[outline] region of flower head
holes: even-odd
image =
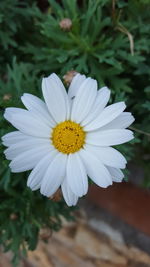
[[[30,94],[24,94],[21,99],[27,110],[16,108],[7,108],[5,112],[4,117],[18,130],[7,134],[2,137],[3,144],[8,147],[5,151],[6,159],[11,160],[10,167],[13,172],[20,172],[32,170],[28,178],[27,185],[33,190],[40,189],[41,194],[51,198],[61,186],[64,199],[69,206],[77,204],[78,198],[86,194],[88,190],[88,176],[99,186],[105,188],[112,184],[113,181],[117,182],[121,182],[123,178],[123,174],[121,170],[126,167],[126,160],[123,155],[111,146],[124,143],[133,139],[133,133],[126,129],[134,120],[133,116],[128,112],[124,112],[126,107],[123,101],[106,107],[110,97],[110,91],[106,86],[98,90],[96,80],[77,74],[73,79],[67,93],[61,81],[56,74],[51,74],[48,78],[43,78],[42,85],[42,89],[45,102]]]

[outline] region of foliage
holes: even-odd
[[[150,110],[150,88],[149,83],[150,77],[149,58],[150,50],[150,32],[149,17],[150,9],[149,0],[135,0],[131,1],[119,0],[84,0],[80,1],[74,0],[65,0],[59,1],[49,0],[44,12],[39,9],[36,1],[32,0],[21,1],[17,0],[1,0],[0,9],[0,71],[1,75],[0,84],[0,136],[12,130],[11,126],[3,119],[3,112],[6,107],[11,106],[22,107],[20,97],[25,91],[41,96],[40,84],[42,76],[55,72],[62,78],[66,72],[73,69],[97,79],[100,86],[107,85],[112,91],[111,102],[125,100],[129,110],[134,114],[136,121],[134,125],[136,139],[129,144],[119,146],[121,150],[129,160],[135,161],[145,169],[145,186],[150,187],[148,159],[149,159],[149,150],[148,143],[150,135],[150,118],[148,114]],[[28,173],[10,174],[8,163],[5,159],[2,152],[4,148],[1,143],[0,150],[1,167],[0,172],[0,190],[1,194],[0,217],[0,241],[6,250],[11,249],[17,255],[18,248],[22,247],[23,251],[28,244],[30,250],[34,248],[37,240],[39,229],[44,226],[57,230],[60,226],[60,214],[71,219],[71,209],[67,208],[63,201],[56,203],[47,199],[36,192],[31,192],[26,186],[26,180]],[[73,27],[68,31],[63,31],[58,24],[64,18],[71,18]],[[18,215],[16,220],[7,220],[13,212]]]

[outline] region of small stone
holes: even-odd
[[[70,266],[73,267],[85,267],[83,266],[90,267],[95,267],[92,263],[90,259],[86,258],[83,258],[74,251],[74,247],[69,246],[66,242],[65,244],[60,241],[59,242],[54,238],[51,243],[50,242],[48,247],[47,245],[47,253],[49,256],[50,254],[52,258],[55,259],[55,265],[53,266],[66,267]]]
[[[128,256],[130,260],[131,258],[131,260],[136,262],[140,264],[144,267],[144,263],[145,264],[150,264],[150,256],[148,254],[141,250],[135,247],[130,247],[128,251]],[[150,265],[147,265],[149,266],[150,266]]]
[[[67,86],[69,86],[72,81],[72,79],[76,76],[74,75],[78,74],[78,72],[74,70],[71,70],[67,72],[63,77],[64,81]]]
[[[108,224],[105,222],[101,220],[97,220],[96,218],[93,218],[89,220],[89,225],[95,230],[101,233],[103,233],[111,239],[109,240],[112,240],[122,244],[124,244],[124,240],[122,234],[118,231],[114,229]]]
[[[92,231],[89,227],[86,227],[86,225],[80,225],[76,234],[75,239],[76,246],[82,250],[82,255],[83,253],[83,249],[86,256],[87,254],[88,256],[93,258],[93,259],[111,262],[112,264],[116,264],[116,266],[120,264],[124,265],[127,263],[127,259],[122,255],[117,254],[115,250],[109,245],[109,242],[106,237],[106,240],[103,240],[103,239],[99,233],[99,239],[97,233],[97,232]]]
[[[72,22],[71,19],[67,18],[63,18],[65,19],[62,19],[59,23],[60,28],[65,31],[69,31],[70,30],[72,26]]]
[[[28,267],[26,266],[39,267],[54,267],[54,266],[51,259],[51,255],[49,254],[47,254],[46,245],[48,244],[45,244],[42,242],[41,241],[38,245],[36,250],[34,251],[28,251],[28,258],[27,262],[25,266]]]

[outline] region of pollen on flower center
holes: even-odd
[[[76,152],[82,148],[85,142],[85,133],[80,125],[74,122],[68,120],[58,124],[54,129],[53,127],[52,138],[52,142],[56,149],[63,153],[67,154]]]

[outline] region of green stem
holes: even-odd
[[[150,133],[145,132],[134,127],[130,127],[128,128],[137,132],[145,135],[150,137]]]

